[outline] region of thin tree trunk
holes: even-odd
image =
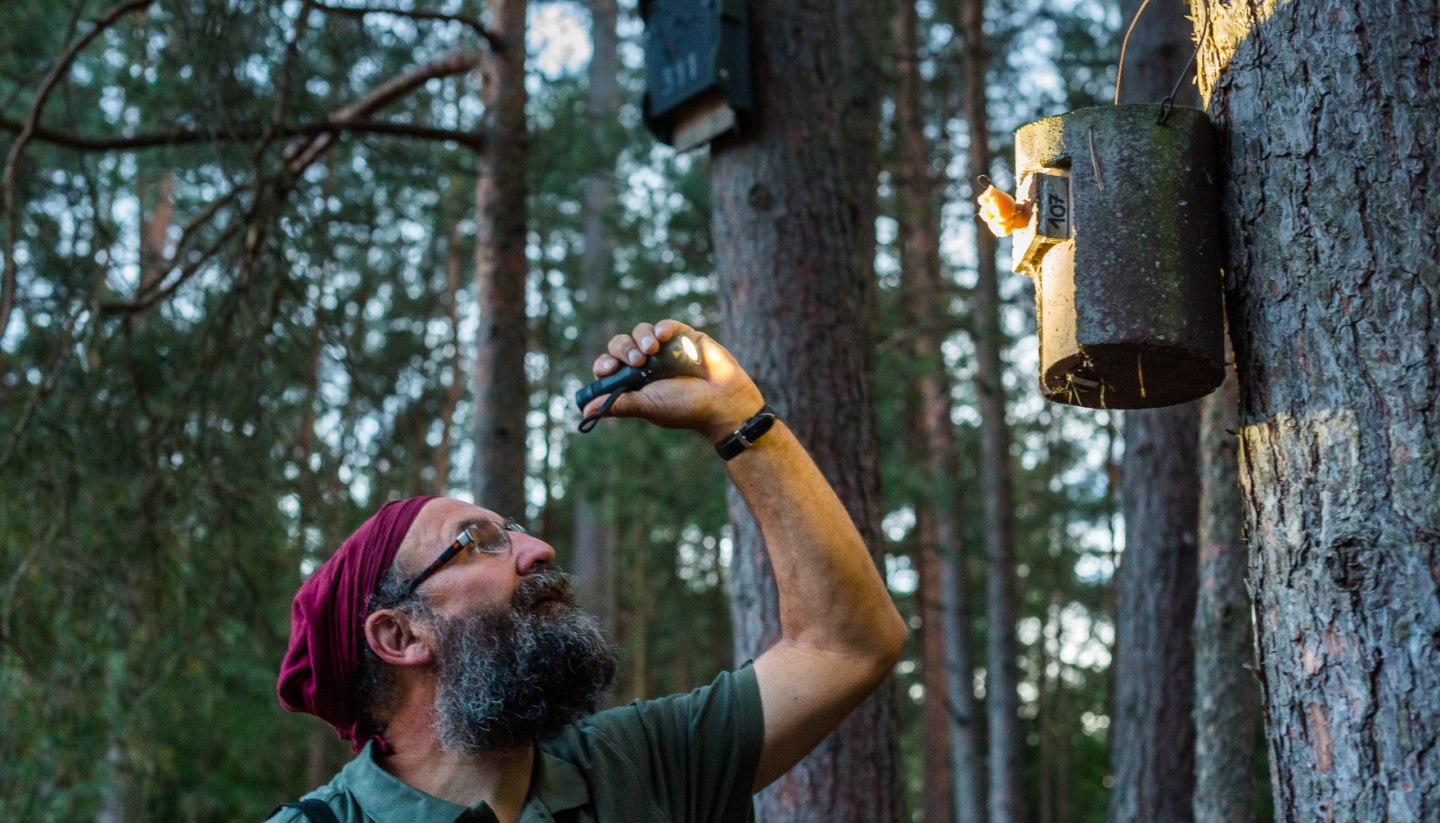
[[[1039,640],[1035,645],[1038,710],[1036,714],[1038,745],[1037,770],[1039,774],[1038,785],[1035,792],[1038,797],[1038,818],[1041,823],[1054,823],[1059,819],[1056,814],[1056,764],[1058,753],[1054,738],[1054,722],[1052,694],[1058,687],[1050,676],[1049,669],[1052,662],[1048,645],[1050,632],[1057,622],[1056,609],[1053,604],[1048,608]]]
[[[1194,632],[1196,659],[1196,780],[1194,804],[1196,823],[1247,823],[1255,818],[1254,783],[1256,746],[1259,727],[1259,688],[1253,672],[1253,641],[1250,599],[1244,586],[1248,552],[1242,532],[1243,501],[1239,485],[1236,434],[1238,423],[1238,385],[1231,371],[1221,389],[1203,402],[1201,438],[1201,494],[1198,592]]]
[[[507,516],[524,516],[528,395],[524,358],[528,345],[525,293],[528,266],[526,257],[528,140],[525,110],[525,38],[526,0],[490,0],[489,30],[500,39],[501,48],[488,56],[485,66],[486,142],[476,186],[476,293],[480,316],[474,377],[474,464],[471,482],[477,503]]]
[[[139,243],[140,255],[140,281],[138,291],[144,292],[154,287],[164,273],[168,259],[166,254],[174,213],[174,173],[172,169],[167,169],[161,174],[154,208],[141,219]],[[141,200],[145,199],[145,190],[142,185],[138,193]]]
[[[1178,823],[1191,820],[1194,786],[1194,654],[1191,637],[1196,595],[1199,474],[1197,469],[1200,405],[1198,401],[1181,406],[1124,413],[1125,452],[1122,461],[1122,496],[1126,544],[1116,572],[1116,637],[1110,759],[1115,782],[1108,814],[1112,821],[1160,821]],[[1183,73],[1192,48],[1182,6],[1177,3],[1151,4],[1133,30],[1122,75],[1121,102],[1160,102]],[[1120,11],[1128,26],[1142,0],[1124,0]],[[1183,83],[1180,104],[1193,103],[1193,91]]]
[[[449,364],[450,383],[445,386],[440,416],[441,437],[432,454],[433,479],[430,493],[440,496],[448,494],[451,469],[454,416],[463,392],[465,381],[461,351],[459,301],[462,261],[462,248],[458,217],[448,218],[445,271],[446,283],[445,304],[451,333],[450,344],[452,348]]]
[[[879,62],[888,10],[885,2],[843,0],[828,4],[750,3],[756,115],[738,137],[725,139],[713,150],[714,242],[726,341],[815,459],[849,511],[880,565],[882,546],[871,367],[874,302],[873,256],[878,132]],[[762,821],[898,821],[902,816],[892,687],[888,681],[807,758],[757,798]],[[749,659],[778,639],[780,623],[773,577],[756,524],[732,488],[730,508],[736,534],[731,587],[736,662]]]
[[[1202,93],[1226,140],[1228,271],[1234,278],[1229,314],[1240,382],[1240,473],[1251,545],[1250,576],[1277,818],[1287,820],[1432,820],[1440,818],[1440,460],[1440,269],[1435,252],[1435,226],[1440,223],[1440,164],[1434,159],[1436,112],[1440,110],[1440,42],[1435,2],[1403,0],[1374,4],[1321,0],[1315,3],[1266,5],[1210,3],[1194,16],[1208,36],[1199,61]]]
[[[1197,468],[1199,403],[1195,402],[1168,408],[1127,413],[1122,488],[1126,542],[1117,573],[1117,617],[1111,733],[1111,758],[1115,784],[1110,799],[1109,816],[1112,821],[1190,821],[1194,781],[1194,730],[1191,714],[1194,692],[1194,653],[1190,638],[1196,598],[1199,477]]]
[[[952,497],[948,505],[937,507],[937,544],[942,547],[955,547],[950,551],[941,551],[939,560],[946,645],[947,696],[950,709],[950,728],[955,819],[962,822],[983,819],[986,802],[980,710],[974,687],[974,630],[968,602],[973,590],[965,556],[958,502]],[[943,443],[933,446],[930,460],[941,460],[955,471],[947,477],[959,476],[952,431],[947,424]],[[949,424],[948,401],[944,420]]]
[[[917,512],[915,559],[919,580],[917,596],[921,625],[919,632],[924,693],[921,717],[921,749],[922,759],[921,808],[924,822],[933,823],[950,820],[954,811],[954,799],[951,770],[950,727],[945,661],[945,643],[938,542],[932,506],[922,506]]]
[[[618,149],[612,136],[619,106],[618,8],[615,0],[590,0],[593,50],[587,78],[586,119],[592,141],[597,141],[596,171],[585,178],[581,220],[584,242],[581,264],[586,324],[584,334],[586,358],[597,355],[604,350],[615,319],[604,309],[608,301],[601,299],[610,281],[614,241],[608,226],[616,203],[614,166]],[[583,493],[574,495],[574,568],[579,582],[578,593],[581,603],[596,617],[613,637],[617,629],[617,607],[614,580],[614,530],[607,517],[609,493],[603,490],[595,498]],[[609,464],[601,461],[585,470],[610,472]],[[584,357],[581,365],[590,365]]]
[[[1014,502],[1004,388],[996,239],[987,231],[977,230],[977,279],[973,299],[976,333],[976,381],[981,419],[981,480],[985,522],[987,623],[986,698],[989,721],[989,816],[992,823],[1018,821],[1022,812],[1019,752],[1022,739],[1018,721],[1018,684],[1016,624],[1018,617],[1013,516]],[[989,53],[984,26],[985,0],[964,0],[961,5],[962,69],[965,80],[964,105],[969,135],[969,165],[972,176],[988,174],[990,163],[988,114],[985,95]]]
[[[924,133],[924,114],[916,6],[912,0],[902,0],[896,9],[895,28],[898,87],[896,93],[896,139],[900,155],[897,182],[901,274],[909,324],[914,333],[913,355],[920,375],[908,397],[907,449],[913,465],[925,467],[927,494],[919,500],[917,562],[921,577],[922,655],[925,688],[922,798],[925,821],[978,820],[983,814],[983,768],[977,731],[969,616],[965,608],[971,594],[963,568],[962,530],[954,480],[958,475],[950,397],[950,383],[940,349],[945,308],[945,281],[940,271],[938,181],[932,167],[932,148]]]
[[[139,229],[139,279],[137,293],[147,293],[156,288],[168,268],[167,251],[170,231],[174,216],[174,171],[167,168],[160,176],[154,207],[147,213],[142,214]],[[137,187],[137,197],[143,208],[148,192],[142,176]],[[148,313],[139,313],[132,320],[136,328],[144,328],[148,322]]]

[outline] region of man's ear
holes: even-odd
[[[364,627],[365,639],[372,651],[383,661],[393,666],[411,666],[428,664],[434,660],[432,649],[415,630],[408,616],[392,609],[381,609],[367,616]]]

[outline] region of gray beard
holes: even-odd
[[[472,755],[514,749],[552,736],[596,710],[598,698],[611,681],[617,667],[617,652],[594,617],[577,608],[568,576],[549,568],[523,578],[509,605],[462,617],[447,617],[424,609],[435,634],[439,661],[434,727],[441,749]]]

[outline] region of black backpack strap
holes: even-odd
[[[299,810],[304,817],[311,823],[339,823],[338,818],[326,803],[317,799],[311,798],[301,800],[297,802],[281,804],[275,811],[285,808],[293,808]]]

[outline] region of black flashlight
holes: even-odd
[[[594,414],[581,421],[580,428],[581,433],[590,431],[618,397],[628,391],[636,391],[654,381],[680,376],[700,376],[702,372],[702,360],[698,347],[690,337],[682,333],[678,333],[663,344],[657,353],[648,357],[644,365],[638,367],[626,365],[614,373],[591,383],[577,392],[575,398],[578,407],[582,410],[595,398],[610,395],[604,405]]]

